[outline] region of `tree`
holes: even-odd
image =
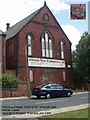
[[[81,37],[81,38],[77,46],[76,45],[76,49],[77,50],[73,51],[72,55],[73,67],[74,71],[77,75],[79,77],[83,79],[81,80],[89,81],[90,79],[90,72],[89,74],[90,70],[90,33],[89,35],[86,31]]]

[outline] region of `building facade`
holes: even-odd
[[[6,70],[6,36],[4,32],[0,30],[0,73],[4,73]]]
[[[8,29],[6,33],[6,40],[7,38],[6,47],[6,51],[7,49],[6,56],[7,70],[10,71],[17,76],[21,78],[22,82],[25,84],[27,84],[27,78],[30,82],[30,85],[31,89],[36,86],[39,85],[49,83],[58,83],[62,85],[68,83],[68,84],[72,82],[72,70],[71,51],[71,44],[70,40],[69,40],[59,24],[46,4],[45,2],[44,6],[30,15],[13,26],[12,27],[8,27]]]

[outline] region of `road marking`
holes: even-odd
[[[88,99],[88,97],[80,97],[83,99]]]
[[[64,99],[60,100],[52,100],[41,102],[34,103],[37,104],[44,104],[56,102],[63,102],[69,100],[67,99]]]

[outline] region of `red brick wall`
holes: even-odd
[[[2,35],[0,35],[0,74],[2,70]]]
[[[16,46],[17,46],[17,37],[16,36],[12,38],[8,40],[7,39],[6,46],[6,68],[9,69],[16,69],[17,65],[17,52],[18,50]],[[13,40],[13,56],[9,57],[8,58],[8,53],[9,41],[10,41]]]
[[[27,96],[27,84],[19,84],[18,86],[18,90],[12,92],[12,96],[11,96],[11,92],[7,90],[5,91],[6,90],[0,91],[0,97],[5,98],[3,97],[14,97]]]
[[[0,60],[1,64],[0,69],[2,73],[3,71],[3,74],[6,70],[6,35],[4,33],[0,35]]]

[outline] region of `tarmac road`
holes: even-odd
[[[64,97],[48,99],[43,98],[39,99],[37,99],[37,98],[33,96],[29,99],[27,97],[23,98],[22,97],[20,98],[11,98],[5,99],[5,97],[2,101],[1,112],[2,110],[2,117],[5,118],[36,118],[42,116],[55,114],[64,112],[87,108],[89,107],[88,104],[90,103],[89,99],[90,97],[90,93],[86,92],[82,93],[79,93],[75,94],[75,93],[70,97]]]

